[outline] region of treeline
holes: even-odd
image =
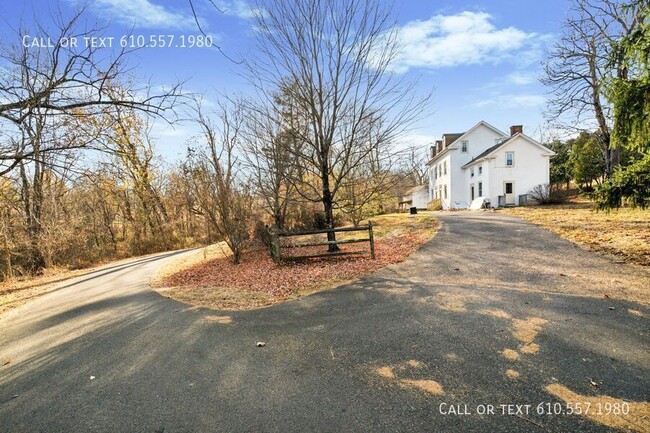
[[[609,179],[607,171],[607,161],[602,149],[602,138],[596,133],[582,132],[576,137],[565,140],[555,140],[547,144],[549,148],[556,152],[556,156],[551,160],[550,169],[550,181],[555,189],[564,186],[567,190],[573,182],[584,193],[591,193]],[[631,162],[639,159],[643,156],[640,152],[629,149],[621,149],[618,156],[619,160],[617,165],[621,167],[627,167]]]
[[[231,248],[235,263],[267,225],[278,229],[331,227],[346,222],[357,224],[366,217],[396,209],[398,192],[420,180],[422,167],[414,149],[398,152],[394,143],[420,115],[428,98],[414,99],[411,86],[388,72],[398,43],[387,23],[388,12],[370,0],[355,3],[348,8],[331,8],[325,3],[301,0],[301,9],[270,1],[256,18],[259,57],[244,66],[256,97],[220,97],[216,109],[208,111],[201,98],[185,92],[179,84],[154,94],[151,88],[135,88],[126,63],[129,53],[124,50],[110,59],[93,47],[60,47],[50,50],[8,49],[1,52],[7,71],[0,76],[0,251],[0,279],[32,274],[53,266],[84,267],[104,260],[223,241]],[[187,143],[187,158],[172,165],[158,158],[151,130],[155,122],[175,122],[180,117],[191,119],[201,132]],[[53,23],[52,41],[71,35],[99,36],[101,31],[87,28],[82,10],[68,21]],[[307,27],[306,16],[319,17]],[[299,35],[291,29],[309,29]]]

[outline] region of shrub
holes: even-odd
[[[606,181],[595,190],[593,196],[596,206],[600,210],[609,210],[614,208],[618,208],[625,204],[628,204],[634,207],[640,207],[644,209],[650,206],[650,154],[625,167],[618,167],[611,178]]]
[[[557,185],[541,184],[534,187],[528,194],[532,200],[541,205],[550,204],[560,204],[566,202],[567,198],[567,194],[563,191],[558,188]]]

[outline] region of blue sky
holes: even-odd
[[[425,146],[443,133],[464,131],[482,119],[505,131],[513,124],[523,124],[525,133],[537,138],[547,132],[543,117],[547,91],[539,84],[540,64],[561,30],[561,23],[567,12],[568,2],[560,0],[531,1],[527,0],[483,0],[469,1],[395,0],[394,6],[395,17],[401,30],[404,53],[395,66],[395,71],[418,83],[418,91],[424,94],[433,90],[430,117],[422,121],[404,142]],[[188,78],[186,87],[193,91],[206,93],[207,98],[214,99],[218,93],[247,92],[246,85],[238,65],[228,60],[215,49],[196,48],[146,48],[139,50],[132,61],[139,80],[148,80],[160,86]],[[173,34],[177,37],[199,34],[187,0],[96,0],[90,2],[88,18],[108,26],[104,34],[117,38],[130,33],[143,36]],[[209,0],[193,0],[203,27],[227,55],[235,59],[253,55],[251,44],[253,29],[247,0],[214,0],[221,12],[212,7]],[[57,2],[50,0],[26,0],[22,2],[0,2],[2,38],[5,42],[20,44],[20,38],[10,29],[19,27],[20,23],[29,28],[34,14],[47,23],[49,11],[55,9]],[[155,130],[159,149],[168,160],[184,155],[186,140],[196,132],[191,125],[181,125],[173,129],[160,123]],[[78,0],[59,0],[59,5],[64,14],[72,11]]]

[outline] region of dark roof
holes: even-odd
[[[463,135],[465,134],[464,132],[462,133],[447,133],[443,134],[443,140],[442,140],[445,146],[445,148],[452,144],[454,142]]]
[[[463,166],[462,168],[464,168],[468,166],[491,153],[495,150],[502,146],[512,139],[515,136],[511,136],[487,149],[476,157],[474,158]]]

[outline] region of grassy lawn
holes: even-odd
[[[510,208],[498,211],[521,217],[524,219],[549,229],[564,238],[593,250],[614,255],[621,261],[646,266],[650,266],[650,210],[633,209],[625,208],[608,213],[595,211],[590,203],[585,201],[578,201],[561,205]]]
[[[296,262],[273,263],[266,248],[260,248],[244,253],[241,265],[233,265],[220,245],[206,252],[200,251],[163,267],[152,283],[155,289],[164,295],[189,304],[223,310],[241,310],[258,308],[271,305],[317,291],[329,289],[371,273],[385,266],[403,261],[414,251],[433,237],[440,225],[432,216],[424,215],[391,214],[371,218],[374,228],[376,260],[372,260],[367,254],[336,258],[312,259]],[[369,248],[367,243],[341,245],[343,252]],[[338,239],[367,236],[361,233],[350,232],[339,234]],[[309,253],[325,252],[327,247],[308,247]],[[290,238],[292,242],[305,242],[306,238]],[[305,249],[296,249],[295,255],[305,254]]]

